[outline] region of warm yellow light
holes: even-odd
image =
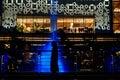
[[[120,8],[116,8],[115,7],[114,12],[120,12]]]

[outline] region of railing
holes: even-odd
[[[92,66],[94,65],[94,66],[95,66],[94,71],[98,70],[98,69],[103,71],[105,70],[102,70],[104,65],[95,65],[93,64],[95,63],[93,62],[98,60],[93,58],[98,57],[93,54],[97,54],[100,53],[101,56],[101,53],[106,54],[105,51],[110,52],[110,51],[106,49],[108,47],[116,47],[111,44],[115,44],[119,42],[120,40],[120,35],[118,34],[68,34],[70,33],[66,34],[68,37],[69,42],[70,42],[69,44],[73,46],[68,46],[66,43],[64,44],[59,43],[59,46],[59,47],[64,50],[62,50],[58,51],[62,53],[61,57],[63,60],[63,62],[67,61],[69,62],[71,67],[73,66],[74,70],[70,70],[75,72],[84,71],[91,71],[94,69],[92,68],[85,68],[83,67],[82,69],[80,65],[83,63],[88,64],[89,62],[93,63]],[[29,34],[19,33],[21,34],[17,34],[16,33],[15,38],[11,37],[11,35],[9,34],[0,34],[0,42],[4,42],[3,45],[6,44],[16,43],[17,44],[22,44],[18,42],[17,43],[16,39],[20,39],[25,41],[26,42],[30,42],[28,43],[32,45],[31,46],[36,48],[37,47],[41,47],[41,48],[45,47],[46,43],[47,42],[51,42],[51,37],[50,39],[51,34],[49,33],[39,34],[41,33],[37,34]],[[81,51],[85,51],[83,52],[87,55],[91,50],[88,49],[91,47],[93,47],[92,53],[93,55],[92,61],[88,59],[83,59],[83,60],[78,56],[81,55]],[[40,50],[32,49],[31,52],[44,52],[44,51],[43,49]],[[3,56],[2,54],[1,61],[1,67],[3,64]],[[72,50],[73,54],[71,55],[69,51],[70,48],[72,48]],[[58,42],[60,42],[61,39],[58,35]],[[102,45],[102,47],[107,47],[105,48],[105,49],[98,46],[98,45]],[[48,50],[46,50],[45,51],[45,52],[52,52]],[[102,55],[103,56],[103,60],[106,58],[104,57],[106,56]],[[90,67],[88,66],[90,65],[86,66],[86,67]],[[68,40],[64,41],[67,42],[67,41]],[[103,42],[102,44],[100,43]],[[105,45],[107,44],[108,46]],[[68,53],[67,51],[68,48]],[[15,50],[14,48],[13,50]],[[116,65],[115,63],[114,65]],[[90,44],[91,43],[93,44]],[[83,49],[84,48],[86,49]],[[95,50],[96,49],[98,50]]]
[[[71,34],[69,33],[65,35],[68,37],[69,41],[73,42],[72,41],[78,42],[76,41],[82,42],[86,40],[93,41],[99,41],[97,42],[102,41],[116,41],[120,40],[120,35],[118,34],[73,34],[75,33]],[[22,33],[18,34],[14,34],[16,35],[13,37],[20,39],[31,42],[31,41],[34,42],[38,42],[51,41],[51,33],[41,33],[37,34],[27,33]],[[9,34],[0,34],[0,41],[8,41],[12,40],[12,36]],[[58,40],[62,39],[60,37],[60,36],[58,36]]]

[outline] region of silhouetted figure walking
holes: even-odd
[[[52,76],[52,80],[54,80],[56,78],[58,70],[58,49],[57,44],[54,40],[52,43],[52,49],[51,62],[51,68],[50,69],[52,74],[51,78]]]

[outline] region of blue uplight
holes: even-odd
[[[40,56],[38,56],[38,62],[39,64],[37,66],[39,66],[37,67],[37,70],[36,70],[37,72],[50,72],[51,51],[48,50],[51,50],[53,48],[51,47],[51,42],[49,42],[43,47],[42,51],[43,50],[41,53],[41,55]],[[61,52],[58,53],[58,66],[59,66],[59,72],[65,72],[64,65],[63,64],[64,62],[63,63],[62,56],[61,56]],[[45,51],[44,51],[45,50]]]
[[[54,9],[54,6],[52,6],[52,10],[53,10],[50,16],[51,24],[51,29],[52,35],[51,36],[51,40],[49,43],[48,41],[44,47],[43,47],[41,52],[40,57],[38,60],[39,63],[40,61],[40,65],[38,65],[38,67],[37,71],[40,72],[50,72],[50,68],[51,56],[51,49],[52,51],[51,41],[55,40],[53,41],[59,42],[57,40],[58,36],[57,38],[57,31],[56,33],[57,29],[57,13]],[[59,72],[65,72],[65,66],[63,65],[64,61],[61,59],[63,59],[61,53],[62,52],[58,52],[58,62]],[[53,5],[59,1],[56,0],[52,0],[51,3]],[[60,50],[60,48],[58,45],[58,50]],[[39,46],[38,49],[40,49]]]

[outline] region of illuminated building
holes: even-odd
[[[94,59],[96,60],[97,58],[93,58],[95,53],[104,53],[114,51],[118,52],[120,44],[118,44],[120,35],[115,33],[120,33],[120,18],[119,20],[120,14],[120,0],[2,0],[1,3],[0,8],[1,6],[0,23],[1,27],[0,32],[0,41],[4,44],[6,44],[15,45],[16,43],[11,44],[11,41],[16,41],[16,37],[18,39],[22,39],[29,43],[32,47],[31,51],[36,52],[40,52],[41,57],[45,58],[47,54],[47,50],[49,55],[49,59],[50,59],[50,43],[53,39],[57,41],[59,46],[60,53],[63,51],[63,53],[65,53],[65,49],[60,49],[69,44],[60,44],[59,42],[61,38],[57,34],[56,36],[57,31],[63,29],[68,37],[69,42],[70,40],[70,46],[72,43],[72,47],[69,47],[71,51],[71,48],[75,51],[73,52],[78,54],[83,52],[92,54],[92,57],[90,61],[94,63]],[[64,65],[63,64],[63,63],[67,56],[68,58],[67,54],[60,54],[60,59],[64,57],[63,61],[60,60],[59,64],[61,68],[60,67],[60,72],[64,72],[68,70],[63,70]],[[74,61],[75,64],[73,64],[76,71],[81,71],[77,67],[78,62]],[[47,65],[43,66],[47,68],[51,66],[49,65],[48,65],[50,61],[48,59],[48,63],[47,63],[46,59],[45,59],[46,63],[42,63]],[[94,65],[99,67],[94,67],[101,69],[103,63],[100,64],[102,65]],[[42,55],[42,53],[46,53],[46,55]],[[101,56],[103,60],[105,56]],[[78,56],[75,53],[74,57]],[[11,48],[15,50],[16,47]],[[47,72],[51,72],[48,69]],[[84,62],[80,64],[84,64]],[[39,65],[38,68],[40,67]],[[41,69],[40,70],[42,73]]]

